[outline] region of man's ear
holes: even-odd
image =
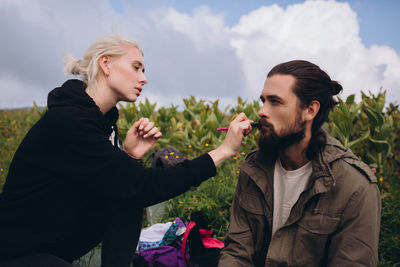
[[[105,76],[108,76],[110,73],[110,67],[109,69],[110,61],[110,57],[107,55],[102,55],[99,59],[99,66],[101,70],[102,70]]]
[[[313,120],[318,113],[319,109],[320,109],[320,105],[319,101],[315,100],[313,100],[305,110],[305,120]]]

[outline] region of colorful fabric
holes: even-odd
[[[158,223],[151,226],[141,231],[141,232],[138,244],[136,251],[140,252],[146,249],[160,246],[160,244],[167,230],[171,227],[172,223],[173,222],[168,222],[166,223]]]
[[[139,239],[140,241],[153,242],[159,241],[160,243],[163,238],[165,234],[171,226],[173,222],[169,222],[165,223],[158,223],[151,226],[147,228],[142,230]]]
[[[160,244],[160,246],[165,246],[173,244],[176,241],[181,241],[183,235],[186,230],[186,226],[181,219],[177,217],[178,218],[175,218],[170,227],[166,232]]]

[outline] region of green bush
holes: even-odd
[[[379,249],[380,253],[380,266],[400,266],[400,212],[400,113],[399,106],[392,104],[385,105],[385,91],[375,95],[362,93],[362,100],[357,104],[354,95],[350,96],[345,100],[339,99],[338,108],[330,114],[329,120],[323,127],[345,145],[353,150],[360,159],[375,169],[382,198],[382,213]],[[120,105],[120,118],[118,122],[118,126],[121,138],[124,139],[127,131],[134,121],[142,117],[149,117],[163,133],[162,137],[152,150],[170,145],[174,146],[190,159],[216,148],[223,140],[225,133],[216,131],[218,127],[225,126],[240,112],[244,112],[250,119],[257,120],[257,113],[260,108],[259,101],[248,102],[238,98],[235,106],[230,106],[221,111],[218,105],[218,101],[197,100],[194,96],[183,100],[184,106],[183,111],[178,111],[178,106],[162,107],[156,110],[156,103],[152,103],[146,98],[144,103]],[[243,144],[238,155],[219,166],[217,175],[193,189],[169,201],[166,212],[162,220],[169,221],[176,217],[188,220],[192,210],[202,210],[208,216],[218,238],[222,238],[226,233],[229,221],[229,211],[235,188],[240,165],[246,154],[256,147],[258,133],[255,131],[243,139]],[[3,184],[13,155],[18,145],[28,130],[44,111],[34,106],[34,110],[0,111],[0,189]]]

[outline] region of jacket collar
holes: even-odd
[[[312,160],[312,164],[313,172],[310,179],[310,184],[312,193],[315,194],[326,192],[336,185],[336,180],[329,165],[335,161],[342,158],[357,159],[350,149],[346,148],[336,139],[325,132],[326,138],[326,143],[323,148],[319,151],[318,155]],[[247,173],[249,176],[263,192],[265,195],[269,190],[266,190],[273,185],[274,166],[277,156],[271,154],[268,158],[263,158],[258,150],[253,151],[247,156],[247,160],[241,165],[241,170]]]

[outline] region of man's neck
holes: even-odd
[[[280,152],[279,155],[282,165],[285,169],[291,171],[291,170],[295,170],[305,165],[309,160],[306,155],[307,151],[310,141],[310,135],[306,135],[301,141],[289,147],[283,151]]]

